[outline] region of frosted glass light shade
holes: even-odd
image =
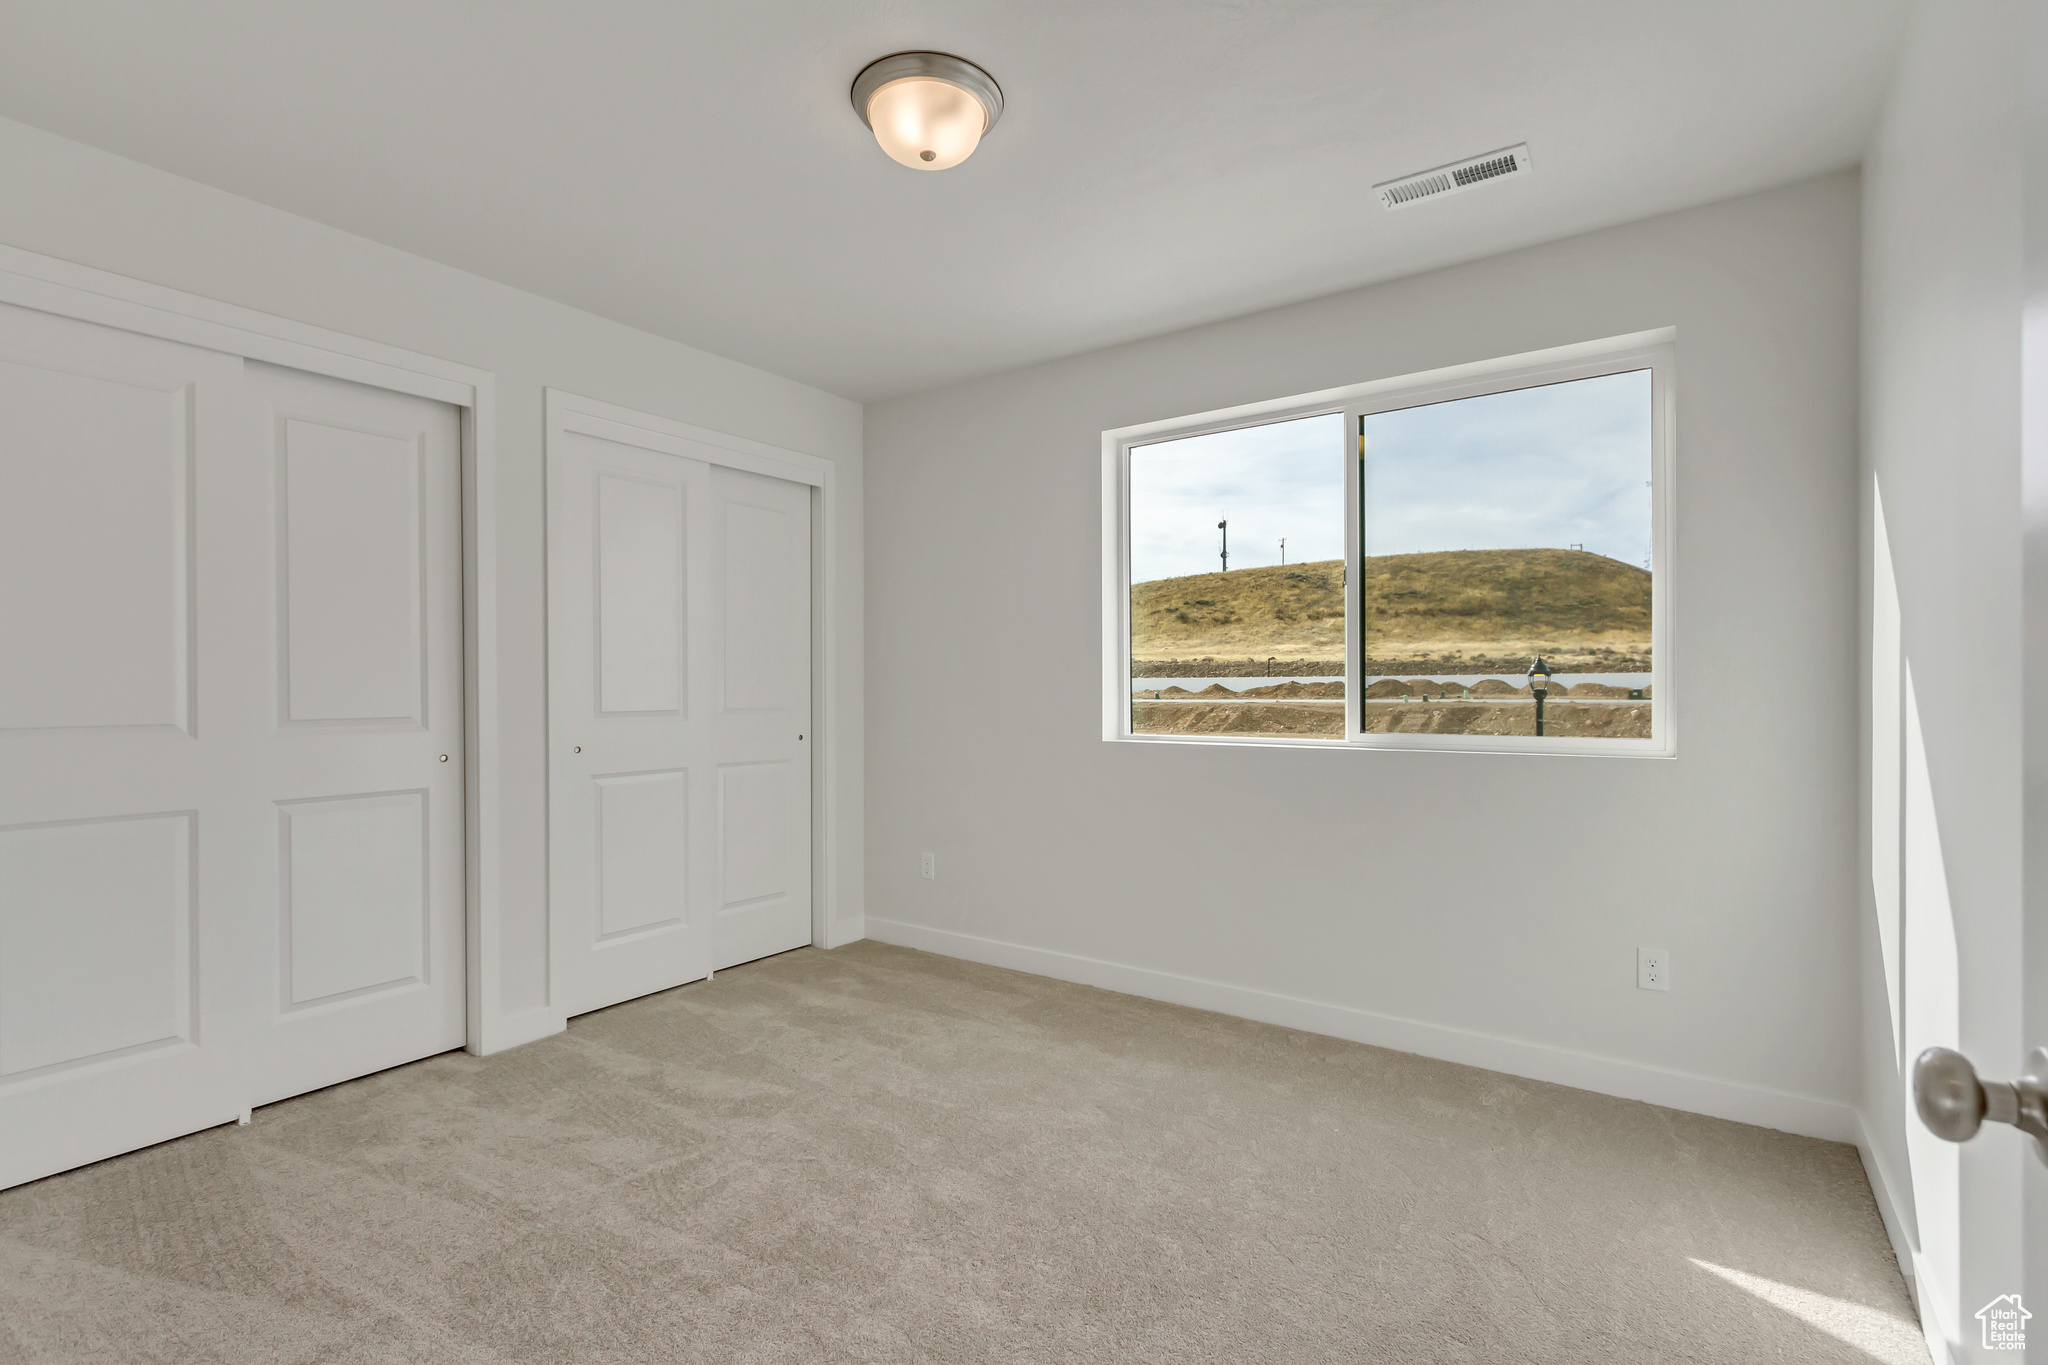
[[[915,169],[942,170],[961,163],[978,147],[986,120],[984,108],[972,94],[956,85],[932,78],[912,78],[895,81],[878,91],[868,105],[868,118],[880,147],[895,161]]]
[[[959,164],[972,154],[1000,116],[1003,105],[1002,91],[985,71],[960,58],[933,52],[907,52],[885,57],[867,66],[855,80],[851,91],[852,103],[887,155],[904,166],[924,170],[943,170]]]

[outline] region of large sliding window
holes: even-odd
[[[1149,740],[1667,755],[1673,751],[1667,628],[1672,343],[1660,332],[1105,433],[1105,737]]]

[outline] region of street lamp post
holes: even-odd
[[[1532,664],[1527,674],[1535,706],[1535,734],[1540,738],[1544,733],[1544,707],[1550,683],[1550,670],[1539,655]]]
[[[1221,557],[1222,571],[1227,573],[1228,563],[1227,534],[1227,518],[1218,522],[1218,529],[1222,533],[1221,544]]]

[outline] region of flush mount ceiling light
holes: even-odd
[[[868,65],[856,78],[851,88],[851,102],[884,151],[895,161],[914,169],[943,171],[967,159],[1002,114],[1002,90],[988,73],[961,58],[942,53],[919,51],[893,54]]]

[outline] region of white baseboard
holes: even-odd
[[[1955,1307],[1945,1301],[1920,1252],[1907,1235],[1900,1211],[1911,1199],[1911,1186],[1897,1178],[1870,1134],[1867,1121],[1859,1114],[1859,1149],[1884,1225],[1911,1293],[1933,1365],[1956,1365],[1961,1337]]]
[[[1859,1113],[1857,1117],[1858,1128],[1857,1147],[1885,1229],[1898,1261],[1901,1273],[1911,1282],[1917,1281],[1916,1250],[1906,1232],[1900,1210],[1911,1191],[1894,1179],[1870,1132],[1867,1120]]]
[[[828,950],[838,948],[867,937],[864,915],[856,914],[824,922],[822,935],[816,946]]]
[[[1911,1284],[1915,1304],[1933,1365],[1962,1365],[1963,1358],[1960,1352],[1960,1330],[1954,1322],[1955,1315],[1934,1289],[1935,1281],[1926,1271],[1925,1262],[1915,1251],[1911,1256],[1915,1269]]]
[[[1858,1115],[1846,1104],[1525,1041],[1423,1022],[1277,993],[1115,963],[869,915],[865,934],[878,941],[1510,1074],[1811,1137],[1856,1144],[1862,1136]]]
[[[488,1022],[482,1040],[472,1039],[466,1050],[477,1056],[493,1055],[566,1030],[566,1018],[553,1008],[542,1006],[499,1017]]]

